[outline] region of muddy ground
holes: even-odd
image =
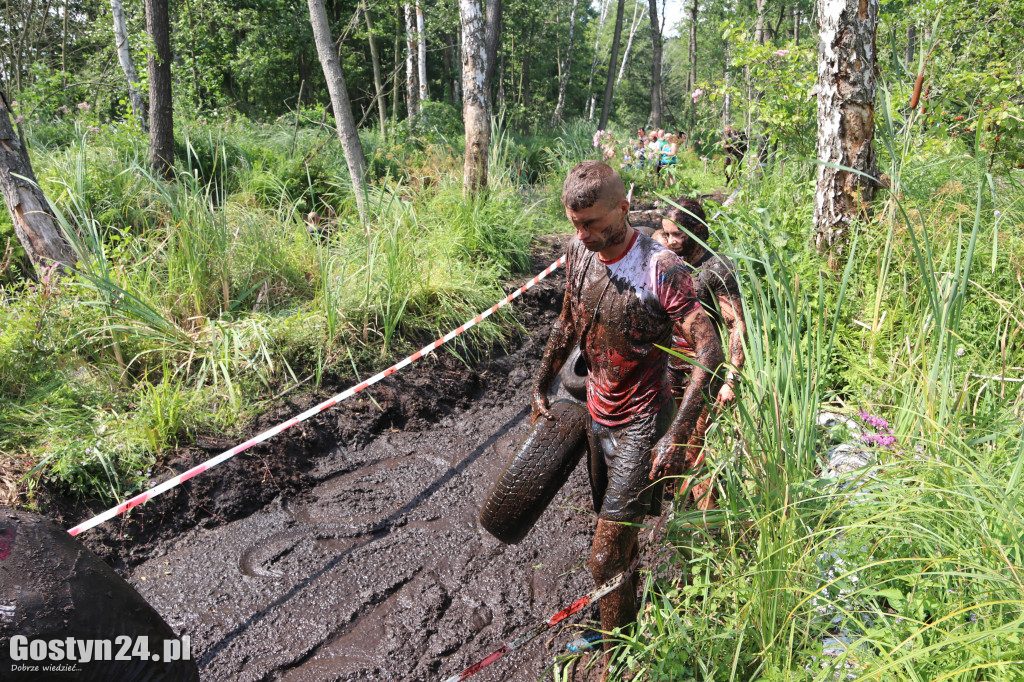
[[[362,399],[352,400],[201,476],[149,504],[127,522],[113,521],[81,538],[117,568],[180,635],[188,634],[204,680],[437,680],[457,672],[590,590],[593,584],[585,566],[594,521],[584,467],[579,467],[526,540],[516,546],[504,546],[480,528],[476,516],[491,486],[529,426],[529,389],[551,325],[560,307],[564,275],[561,270],[514,304],[525,330],[507,355],[499,352],[470,368],[442,352],[371,388]],[[542,637],[475,676],[474,680],[537,680],[578,631],[569,628],[547,643]],[[181,452],[170,468],[179,471],[233,444],[227,441],[203,443]],[[255,433],[323,398],[308,394],[254,424]],[[549,244],[534,258],[535,273],[557,257],[557,244]],[[596,615],[585,610],[570,622]]]

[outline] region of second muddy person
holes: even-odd
[[[533,418],[552,418],[547,395],[574,342],[578,343],[588,370],[587,384],[589,467],[598,519],[589,564],[594,581],[600,585],[626,569],[637,552],[638,525],[650,509],[654,488],[650,482],[685,472],[686,446],[704,406],[703,396],[713,375],[703,368],[716,369],[722,362],[721,346],[713,325],[697,300],[688,268],[677,256],[628,224],[629,205],[621,177],[608,165],[591,160],[572,168],[563,187],[562,202],[577,234],[567,247],[566,288],[561,315],[552,330],[533,390]],[[695,347],[698,364],[676,413],[667,375],[667,354],[658,347],[667,345],[674,330]],[[608,631],[628,626],[636,620],[636,576],[600,602],[601,628]]]
[[[709,232],[704,211],[699,202],[693,199],[681,199],[678,208],[668,209],[662,221],[662,228],[653,235],[654,239],[678,255],[694,269],[693,278],[697,297],[719,328],[724,323],[728,330],[728,358],[731,368],[724,382],[714,379],[706,396],[707,402],[723,406],[735,400],[734,384],[737,373],[742,370],[745,358],[743,344],[746,331],[741,296],[736,278],[734,265],[727,258],[705,248],[702,244],[707,242]],[[669,372],[673,393],[680,400],[687,390],[695,350],[683,337],[673,334],[672,348],[684,357],[673,355],[669,360]],[[687,456],[687,464],[692,464],[699,461],[706,431],[710,425],[710,409],[705,407],[692,434]],[[691,492],[698,507],[705,510],[716,507],[715,490],[709,482],[703,481],[692,485]]]

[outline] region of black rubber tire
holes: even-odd
[[[148,637],[148,652],[164,657],[164,640],[176,639],[175,633],[137,591],[87,548],[50,520],[37,515],[0,507],[0,602],[8,613],[0,622],[0,679],[71,680],[78,682],[200,682],[195,660],[166,662],[131,655],[131,648],[123,653],[132,660],[80,661],[13,660],[9,637],[23,635],[29,640],[65,640],[69,637],[91,640],[111,640],[112,656],[121,653],[124,640],[118,641],[117,637],[128,636],[133,644],[142,636]],[[48,674],[40,668],[50,663],[76,665],[78,672]],[[18,675],[13,666],[26,664],[41,666],[37,673]]]
[[[505,544],[516,544],[525,538],[575,468],[586,448],[586,429],[588,416],[586,408],[572,401],[562,400],[553,403],[550,408],[555,420],[539,418],[510,462],[499,477],[482,508],[479,519],[481,526]]]
[[[560,375],[562,384],[569,395],[578,400],[585,403],[587,399],[587,384],[588,369],[578,346],[574,346],[561,371]]]

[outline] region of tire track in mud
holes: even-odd
[[[286,492],[252,515],[211,528],[195,528],[169,541],[126,576],[179,634],[189,634],[205,680],[430,680],[452,674],[593,586],[585,565],[593,524],[585,470],[579,466],[527,539],[515,547],[506,547],[480,529],[475,518],[488,491],[528,427],[529,392],[536,361],[546,337],[546,328],[508,358],[505,369],[484,374],[484,388],[473,403],[419,429],[386,430],[357,444],[340,444],[316,459],[312,487],[298,494]],[[549,650],[539,640],[477,676],[481,680],[537,680],[573,634],[566,631]]]

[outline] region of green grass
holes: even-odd
[[[385,367],[389,361],[457,326],[504,296],[502,286],[528,271],[530,240],[544,219],[522,201],[520,173],[494,173],[488,196],[471,202],[463,199],[459,164],[451,152],[428,140],[400,145],[370,136],[367,147],[403,159],[401,175],[384,174],[369,191],[370,216],[365,223],[359,221],[337,140],[319,131],[235,123],[221,128],[193,127],[179,137],[178,178],[170,184],[152,177],[141,160],[145,148],[138,139],[78,133],[51,146],[38,145],[37,174],[80,258],[74,275],[36,285],[12,282],[0,291],[0,451],[5,452],[5,478],[20,477],[23,504],[40,481],[76,496],[114,501],[136,489],[167,448],[205,431],[233,436],[274,394]],[[475,327],[446,350],[468,358],[505,341],[516,327],[513,314],[504,312]],[[523,168],[528,150],[498,129],[492,152],[501,167]],[[330,218],[322,230],[313,229],[303,220],[310,209]]]
[[[647,583],[648,606],[635,633],[619,635],[618,664],[652,680],[1024,680],[1024,503],[1020,493],[1024,464],[1023,385],[998,379],[1024,377],[1024,351],[1020,343],[1024,290],[1019,286],[1024,189],[1016,177],[988,177],[984,166],[955,144],[896,161],[898,183],[891,194],[879,196],[875,218],[853,240],[845,271],[834,274],[810,249],[811,168],[775,165],[745,187],[743,197],[712,226],[719,247],[736,261],[744,288],[748,334],[741,402],[719,420],[709,436],[709,460],[722,494],[722,509],[709,513],[681,511],[669,527],[667,541],[673,556]],[[891,424],[893,444],[872,447],[875,463],[838,481],[819,478],[829,447],[849,434],[827,432],[815,423],[821,409],[878,414]],[[822,655],[823,639],[843,633],[850,647],[837,658]]]

